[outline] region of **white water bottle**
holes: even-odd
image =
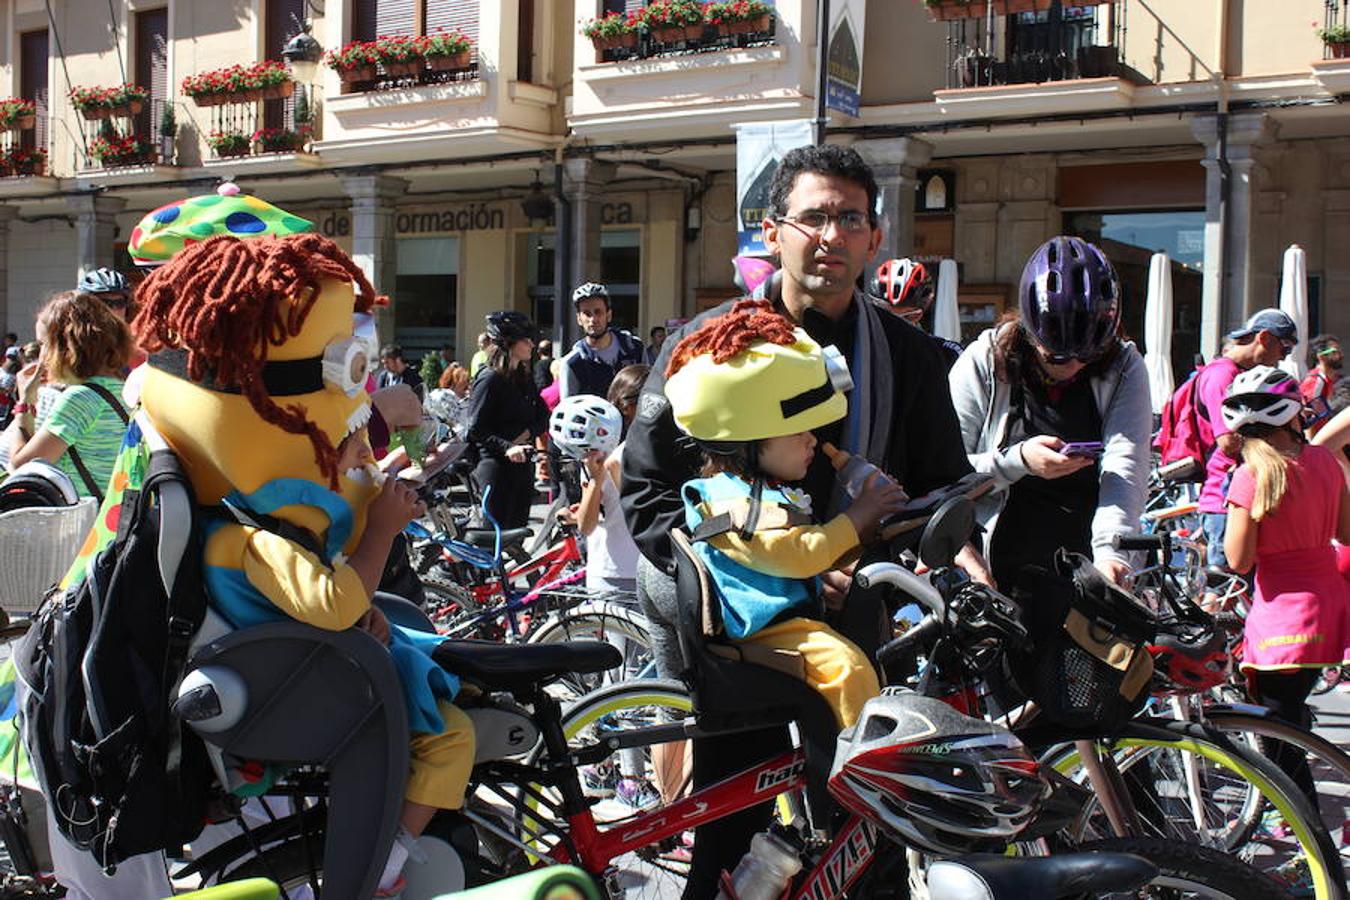
[[[859,454],[852,454],[837,448],[827,442],[821,449],[828,456],[837,474],[837,479],[850,497],[855,499],[863,493],[870,478],[875,474],[880,473],[882,478],[892,480],[885,472]]]
[[[753,838],[750,849],[737,866],[731,877],[734,895],[730,895],[724,890],[719,891],[717,900],[777,900],[783,893],[792,879],[801,869],[801,861],[797,850],[789,843],[770,831],[758,834]]]

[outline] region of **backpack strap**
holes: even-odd
[[[101,506],[104,500],[104,495],[100,487],[97,483],[75,447],[72,445],[67,447],[67,453],[89,492]],[[92,391],[107,403],[116,413],[124,426],[129,425],[130,417],[123,405],[102,385],[90,381],[79,385]]]
[[[202,507],[203,512],[211,519],[234,523],[275,534],[298,545],[317,556],[326,563],[330,562],[321,541],[310,531],[282,520],[270,515],[256,513],[222,499],[219,505]]]

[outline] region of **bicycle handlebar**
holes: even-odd
[[[917,624],[898,637],[881,646],[876,653],[877,663],[884,666],[896,659],[902,658],[914,649],[930,643],[940,635],[942,622],[936,614],[928,614]]]
[[[868,565],[857,572],[854,577],[855,582],[864,589],[880,584],[888,584],[901,590],[932,613],[939,616],[945,615],[946,604],[937,588],[932,583],[899,564],[887,562],[879,562]]]
[[[1161,550],[1170,544],[1170,536],[1166,536],[1165,533],[1149,534],[1135,533],[1137,534],[1115,535],[1112,540],[1113,549],[1128,551],[1144,551]]]

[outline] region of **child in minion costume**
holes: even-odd
[[[474,757],[473,729],[466,715],[452,704],[459,682],[429,657],[440,637],[390,625],[371,601],[394,536],[423,509],[411,488],[389,478],[381,487],[365,429],[371,413],[366,374],[379,352],[369,314],[377,298],[366,276],[334,242],[306,231],[310,224],[250,196],[228,195],[190,200],[151,212],[132,235],[132,255],[142,258],[168,257],[137,289],[138,312],[132,327],[150,356],[141,392],[142,411],[181,460],[202,506],[225,505],[234,517],[207,521],[204,570],[210,605],[236,628],[292,618],[323,629],[363,628],[387,645],[399,673],[409,713],[411,763],[400,830],[376,896],[396,896],[409,848],[437,809],[461,808]],[[246,524],[264,517],[283,525],[269,529]]]
[[[813,430],[846,417],[848,403],[840,386],[851,383],[841,360],[836,364],[816,342],[763,301],[743,301],[682,339],[670,356],[665,391],[677,426],[701,446],[706,462],[702,477],[685,482],[681,492],[694,550],[708,570],[719,599],[725,634],[737,643],[799,655],[804,680],[827,700],[841,729],[854,723],[864,703],[881,692],[876,672],[866,654],[821,620],[818,576],[853,557],[863,538],[874,532],[880,519],[903,508],[907,496],[894,482],[878,477],[841,513],[822,525],[813,521],[810,497],[792,485],[804,478],[817,448]]]

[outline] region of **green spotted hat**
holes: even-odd
[[[157,266],[166,262],[186,246],[221,235],[230,235],[241,238],[264,237],[280,237],[314,231],[314,223],[289,213],[259,198],[244,194],[232,182],[225,182],[213,193],[173,202],[148,213],[132,231],[127,252],[138,266]]]

